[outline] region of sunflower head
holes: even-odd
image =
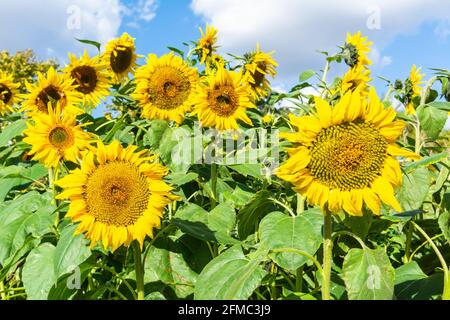
[[[395,141],[404,129],[404,122],[395,120],[396,114],[392,108],[385,109],[372,87],[367,98],[362,100],[360,90],[347,92],[333,108],[321,98],[315,97],[315,114],[301,117],[290,116],[291,123],[298,128],[298,132],[284,134],[285,138],[297,144],[289,152],[289,158],[277,171],[277,176],[294,184],[294,190],[305,195],[311,205],[320,205],[322,209],[336,213],[342,209],[351,215],[361,216],[364,203],[374,214],[379,214],[381,202],[391,206],[397,211],[402,210],[394,195],[394,187],[399,186],[402,180],[400,167],[395,155],[419,159],[418,154],[399,148]]]
[[[172,52],[159,58],[155,54],[150,54],[147,59],[147,63],[138,69],[135,77],[137,85],[132,97],[136,99],[142,109],[142,115],[147,118],[151,119],[155,118],[168,120],[172,120],[178,123],[182,122],[186,113],[191,110],[192,102],[194,97],[198,79],[198,75],[196,69],[188,66],[179,56],[175,56]]]
[[[244,66],[244,69],[252,90],[251,89],[252,94],[255,99],[266,97],[270,89],[270,84],[267,78],[268,74],[269,76],[274,77],[276,73],[275,68],[278,64],[272,57],[273,52],[267,53],[260,50],[259,43],[255,51],[247,55],[246,56],[246,62]]]
[[[47,74],[38,73],[37,78],[37,82],[33,84],[26,82],[26,86],[29,93],[23,95],[25,100],[23,104],[23,109],[32,113],[40,112],[43,113],[48,113],[48,105],[50,102],[52,109],[56,109],[56,105],[58,104],[63,112],[68,113],[79,114],[83,112],[77,105],[83,102],[81,94],[77,91],[75,86],[70,78],[63,74],[59,74],[51,67],[47,72]]]
[[[265,114],[262,118],[262,123],[267,126],[271,125],[274,121],[274,115],[272,113],[269,113]]]
[[[420,68],[417,68],[416,65],[413,65],[410,72],[410,76],[405,81],[405,95],[404,95],[406,106],[406,112],[409,114],[415,114],[415,110],[412,101],[413,98],[421,94],[421,89],[420,85],[423,84],[422,78],[426,75],[420,73]]]
[[[218,47],[216,46],[217,40],[217,36],[218,30],[208,24],[206,24],[205,32],[201,29],[203,28],[199,28],[201,34],[201,38],[197,41],[196,46],[197,55],[198,55],[200,59],[200,63],[206,63],[211,57]]]
[[[168,172],[167,168],[158,163],[154,162],[155,156],[149,156],[147,150],[137,151],[137,146],[131,145],[125,148],[117,141],[105,146],[100,140],[96,149],[87,151],[83,155],[81,168],[73,170],[70,174],[54,183],[65,189],[56,197],[60,199],[70,199],[70,206],[66,216],[71,218],[73,222],[79,223],[76,233],[84,233],[91,241],[91,248],[100,240],[105,248],[111,247],[113,251],[122,245],[128,246],[133,240],[138,240],[142,247],[146,235],[153,237],[153,228],[159,228],[164,209],[167,204],[179,198],[171,194],[172,188],[162,180]]]
[[[225,64],[226,62],[224,58],[220,55],[216,54],[213,54],[211,57],[209,64],[208,62],[207,65],[208,69],[214,69],[225,68]]]
[[[14,82],[12,75],[2,72],[0,72],[0,115],[4,115],[6,113],[13,111],[12,106],[19,101],[19,90],[20,84]]]
[[[344,94],[348,91],[353,91],[357,89],[357,88],[361,88],[361,92],[362,96],[367,96],[369,89],[368,82],[372,81],[371,80],[370,75],[370,70],[369,70],[361,66],[360,67],[354,68],[349,69],[342,79],[340,87],[342,93]]]
[[[64,69],[65,74],[71,79],[76,87],[75,90],[79,92],[82,96],[85,104],[90,104],[96,106],[108,95],[109,89],[109,81],[108,77],[110,76],[105,63],[101,62],[99,56],[92,58],[90,58],[86,49],[82,57],[78,58],[74,55],[69,53],[70,64]]]
[[[134,41],[136,40],[129,35],[129,34],[125,32],[118,38],[109,41],[106,46],[105,52],[103,57],[104,61],[109,68],[113,77],[113,82],[118,83],[128,78],[128,73],[134,73],[136,66],[137,66],[136,61],[138,57],[135,52],[136,50]]]
[[[363,37],[360,31],[352,35],[348,33],[347,34],[346,42],[342,50],[341,56],[342,56],[346,64],[352,68],[362,66],[370,65],[372,62],[368,59],[367,55],[370,51],[370,47],[373,43],[367,40],[367,37]]]
[[[251,97],[249,85],[242,73],[235,72],[220,68],[215,73],[211,73],[200,82],[194,102],[195,107],[193,113],[198,116],[202,126],[213,127],[219,130],[238,129],[237,120],[241,120],[249,125],[253,125],[250,119],[246,114],[246,109],[255,107]]]
[[[76,125],[76,116],[70,113],[62,114],[58,102],[54,110],[50,102],[48,104],[48,113],[35,113],[32,118],[32,122],[29,121],[27,129],[23,131],[26,137],[22,140],[32,146],[29,155],[34,155],[33,159],[38,160],[48,167],[57,167],[61,159],[77,163],[81,151],[89,147],[92,140],[92,136],[83,130],[81,125]]]

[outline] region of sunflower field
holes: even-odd
[[[369,54],[372,43],[359,32],[340,39],[336,52],[324,52],[324,70],[300,70],[297,84],[287,93],[278,93],[270,87],[278,66],[273,53],[263,51],[259,45],[245,55],[219,54],[218,30],[207,24],[195,40],[176,48],[171,46],[163,56],[136,53],[135,39],[126,33],[104,44],[80,39],[87,48],[97,47],[98,55],[70,55],[65,67],[53,62],[31,64],[26,53],[20,68],[11,66],[11,56],[3,51],[0,56],[0,300],[328,300],[450,300],[450,134],[445,126],[450,110],[450,71],[432,68],[426,76],[420,67],[412,66],[408,78],[387,80],[384,92],[377,92],[372,85]],[[341,76],[329,80],[329,70],[340,64],[346,71]]]

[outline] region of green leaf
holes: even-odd
[[[35,180],[37,180],[47,175],[48,171],[44,166],[38,163],[30,167],[18,166],[13,165],[5,167],[0,167],[0,200],[2,200],[6,197],[10,190],[18,186],[33,182]]]
[[[305,81],[309,79],[317,73],[313,70],[307,70],[303,72],[302,72],[299,77],[299,81],[300,83]]]
[[[229,249],[212,260],[203,270],[198,278],[195,290],[194,298],[198,300],[237,300],[248,299],[253,292],[260,284],[266,273],[260,266],[260,259],[250,259],[245,257],[240,246],[236,245]]]
[[[245,177],[250,176],[258,179],[261,180],[263,179],[263,176],[261,172],[262,167],[261,164],[238,164],[234,165],[229,165],[228,167],[232,169],[245,176]]]
[[[445,211],[439,216],[438,221],[438,223],[440,228],[444,235],[444,236],[449,243],[450,243],[450,213],[449,211]]]
[[[428,276],[424,273],[416,262],[412,261],[395,269],[395,295],[397,299],[406,300],[428,300],[441,294],[443,289],[443,278],[442,273],[438,274],[433,274],[432,276]]]
[[[439,135],[442,130],[443,129],[448,117],[448,113],[445,111],[436,108],[419,106],[416,110],[420,123],[422,130],[426,133],[429,138],[433,140],[439,137]]]
[[[184,57],[184,52],[181,50],[174,47],[172,47],[168,46],[167,48],[172,51],[179,54],[182,57]]]
[[[185,298],[193,293],[198,276],[189,266],[184,259],[183,255],[188,251],[186,247],[174,237],[168,237],[170,238],[158,239],[150,249],[146,258],[144,279],[146,283],[160,281],[170,286],[175,292],[177,297],[181,298]],[[195,252],[191,252],[191,254],[195,254]]]
[[[342,277],[346,285],[348,298],[351,300],[388,300],[393,299],[395,270],[392,266],[384,248],[370,249],[366,247],[365,249],[351,248],[345,257],[342,270]]]
[[[43,300],[47,299],[48,294],[51,288],[57,279],[54,268],[54,253],[56,248],[49,243],[45,243],[30,252],[23,267],[22,274],[22,280],[24,284],[28,299],[33,300]]]
[[[93,46],[97,48],[100,53],[101,50],[101,44],[98,42],[90,40],[84,39],[82,39],[74,38],[78,41],[82,43],[88,44]]]
[[[155,149],[158,147],[161,141],[162,137],[164,133],[168,128],[168,121],[156,119],[151,121],[149,129],[148,128],[147,133],[144,137],[144,143]]]
[[[180,186],[190,182],[198,178],[198,174],[193,172],[185,173],[179,172],[177,173],[170,173],[170,174],[166,176],[166,180],[171,184],[173,185]]]
[[[436,154],[426,157],[424,157],[418,161],[415,161],[411,163],[404,167],[404,172],[406,173],[410,173],[416,169],[420,167],[424,167],[433,164],[437,163],[449,157],[449,153],[447,152],[444,152]]]
[[[436,101],[426,104],[430,107],[445,111],[450,112],[450,102],[442,101]]]
[[[261,222],[259,228],[259,233],[261,241],[261,246],[268,250],[283,248],[289,248],[301,250],[313,256],[319,248],[322,242],[323,213],[318,209],[310,209],[294,217],[278,212],[273,212],[264,217]],[[277,264],[283,268],[294,271],[308,261],[306,257],[295,253],[285,252],[281,253],[271,253],[270,256]]]
[[[265,214],[275,210],[275,207],[271,205],[272,201],[269,199],[272,195],[272,193],[266,190],[261,190],[256,193],[252,198],[239,212],[237,216],[238,222],[238,232],[240,239],[244,239],[255,232],[258,228],[259,222]]]
[[[363,212],[363,216],[355,216],[347,215],[345,218],[344,223],[353,233],[359,237],[364,240],[368,234],[372,223],[373,217],[372,213],[369,212],[365,210]]]
[[[25,130],[27,126],[25,120],[20,119],[22,120],[17,120],[6,127],[3,130],[0,134],[0,147],[3,147],[7,145],[10,140],[22,134],[23,130]]]
[[[421,167],[412,172],[403,176],[403,181],[402,185],[397,194],[397,198],[401,205],[404,211],[410,211],[415,210],[420,208],[426,197],[428,193],[430,186],[431,179],[430,174],[427,168]]]

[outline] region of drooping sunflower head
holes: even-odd
[[[23,95],[25,100],[23,104],[23,109],[32,113],[40,112],[43,113],[48,113],[48,104],[52,104],[52,110],[56,109],[56,105],[59,103],[61,110],[67,113],[79,114],[83,112],[78,106],[83,100],[80,92],[76,91],[76,86],[72,83],[72,79],[63,74],[59,74],[51,67],[47,72],[47,74],[38,73],[37,78],[37,82],[32,84],[26,82],[26,86],[29,93]]]
[[[209,69],[215,69],[224,68],[226,63],[224,58],[221,55],[217,54],[213,54],[211,57],[210,61],[207,65]]]
[[[218,30],[208,24],[207,24],[204,32],[201,27],[199,29],[201,34],[201,38],[197,41],[196,46],[197,55],[198,55],[200,59],[200,63],[205,63],[209,59],[210,59],[213,54],[217,48],[216,44],[217,42],[217,36]]]
[[[155,156],[149,156],[147,150],[137,151],[137,146],[131,145],[124,149],[118,141],[115,141],[108,146],[99,141],[97,148],[84,153],[80,169],[75,169],[67,176],[54,183],[65,189],[56,197],[60,199],[70,199],[70,206],[66,216],[71,218],[73,222],[79,223],[76,233],[84,233],[91,241],[91,248],[100,240],[105,248],[111,247],[113,251],[122,245],[128,246],[133,240],[138,240],[142,247],[146,235],[153,237],[153,228],[159,228],[164,209],[167,204],[179,198],[171,193],[172,188],[163,181],[163,177],[168,173],[168,169],[158,163],[154,162]]]
[[[68,78],[72,79],[77,91],[82,95],[85,104],[91,104],[94,108],[108,95],[109,89],[109,81],[108,77],[110,76],[105,63],[101,62],[99,56],[92,58],[90,58],[87,51],[85,50],[83,55],[79,59],[74,55],[69,53],[70,64],[64,69],[64,71]]]
[[[340,86],[340,91],[344,94],[349,91],[353,91],[360,87],[361,89],[361,94],[363,97],[367,96],[369,89],[368,82],[372,81],[371,80],[370,75],[370,71],[362,66],[355,68],[350,68],[347,72],[342,79]]]
[[[155,118],[168,120],[172,120],[178,123],[182,122],[187,112],[191,110],[198,80],[198,75],[196,69],[188,66],[179,56],[170,53],[158,58],[155,54],[150,54],[147,59],[147,63],[138,69],[135,77],[137,85],[132,97],[137,100],[142,110],[142,115],[147,118],[151,119]]]
[[[260,50],[259,44],[258,43],[255,51],[247,55],[247,61],[244,66],[244,69],[252,90],[251,89],[252,94],[255,99],[266,97],[270,89],[270,83],[267,77],[269,75],[273,77],[276,75],[275,67],[279,65],[277,63],[272,56],[273,52],[267,53]]]
[[[111,40],[107,43],[104,55],[104,61],[109,68],[112,74],[114,83],[119,83],[124,80],[128,78],[128,73],[134,73],[135,69],[137,65],[136,61],[138,57],[135,52],[136,51],[135,44],[135,39],[125,32],[118,38]]]
[[[4,115],[6,113],[13,111],[12,106],[19,101],[19,90],[20,84],[14,82],[12,75],[2,72],[0,72],[0,115]]]
[[[394,156],[401,156],[418,159],[418,155],[398,147],[395,142],[404,129],[404,122],[395,120],[396,112],[390,107],[386,109],[372,87],[366,100],[362,99],[359,90],[346,93],[333,108],[321,98],[315,97],[316,114],[300,117],[290,116],[291,123],[298,128],[298,132],[284,134],[285,138],[297,144],[295,148],[289,149],[289,158],[277,171],[277,176],[294,184],[294,190],[305,195],[311,205],[317,205],[334,213],[344,209],[348,214],[357,216],[362,215],[363,203],[375,214],[380,214],[381,201],[391,206],[397,211],[401,211],[401,207],[394,195],[394,187],[399,186],[402,180],[400,165]]]
[[[58,102],[54,110],[50,102],[48,103],[48,113],[37,113],[33,115],[32,122],[27,123],[28,127],[24,132],[25,137],[23,141],[31,145],[30,155],[34,155],[33,159],[41,162],[48,167],[57,167],[61,159],[77,163],[81,151],[89,147],[93,137],[88,133],[83,131],[82,125],[77,125],[75,115],[71,113],[62,114]]]
[[[362,37],[361,31],[359,31],[353,35],[347,33],[346,42],[344,46],[341,54],[343,57],[346,64],[352,68],[362,66],[369,65],[373,63],[368,59],[367,55],[370,51],[370,47],[373,43],[367,40],[367,37]]]
[[[421,89],[420,85],[423,84],[422,78],[426,75],[420,73],[420,68],[417,68],[416,65],[413,65],[410,72],[410,76],[405,81],[405,94],[406,112],[409,114],[415,114],[415,110],[412,101],[413,98],[421,94]]]
[[[195,106],[193,114],[197,115],[202,126],[209,127],[213,127],[219,130],[238,129],[238,125],[237,120],[240,120],[252,126],[252,122],[246,113],[246,109],[255,107],[251,97],[250,89],[248,83],[242,73],[231,71],[222,68],[209,75],[201,81],[197,89],[197,94],[194,101]]]

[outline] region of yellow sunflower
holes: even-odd
[[[167,204],[179,198],[169,192],[173,189],[162,180],[168,172],[167,168],[158,163],[152,162],[156,156],[147,156],[147,150],[136,151],[137,146],[131,145],[124,149],[117,140],[109,145],[105,145],[99,141],[96,150],[90,150],[83,154],[81,168],[73,170],[70,174],[54,183],[64,189],[62,193],[57,196],[58,199],[70,199],[70,206],[66,216],[71,218],[73,222],[79,223],[76,233],[84,233],[91,241],[91,248],[100,240],[105,248],[111,247],[113,251],[123,244],[127,246],[136,238],[142,246],[146,235],[153,237],[153,228],[159,228],[164,208]]]
[[[33,84],[26,82],[26,87],[29,93],[24,95],[23,109],[32,113],[41,112],[48,113],[48,103],[52,103],[52,108],[55,109],[58,102],[62,112],[78,114],[84,112],[76,106],[82,102],[82,97],[80,93],[76,91],[76,87],[66,75],[58,74],[51,66],[46,75],[39,72],[37,76],[37,82]]]
[[[208,58],[209,60],[218,47],[214,45],[217,43],[217,36],[218,30],[208,24],[207,24],[205,29],[205,33],[200,27],[199,29],[201,33],[201,38],[198,40],[196,48],[195,48],[200,58],[200,63],[205,63]]]
[[[0,71],[0,115],[4,115],[6,113],[13,111],[12,106],[19,101],[19,93],[18,89],[20,86],[20,84],[14,82],[12,75],[8,75],[8,74]]]
[[[255,99],[266,97],[270,89],[270,83],[267,78],[267,74],[273,77],[276,75],[275,67],[279,65],[277,63],[272,56],[273,52],[267,53],[261,51],[258,43],[255,51],[248,55],[248,61],[244,67],[245,73],[252,89],[251,92]]]
[[[134,74],[135,69],[137,66],[136,59],[137,61],[138,55],[134,52],[136,51],[135,44],[135,38],[132,38],[129,34],[125,32],[118,38],[112,40],[107,43],[106,46],[105,52],[103,57],[104,61],[108,66],[112,74],[114,83],[119,83],[124,80],[128,78],[128,74],[130,73]]]
[[[90,58],[87,51],[85,49],[83,56],[78,59],[75,55],[69,53],[70,64],[63,70],[69,78],[71,78],[76,86],[76,90],[82,94],[85,104],[92,104],[94,108],[108,95],[110,86],[108,77],[111,76],[107,70],[107,65],[101,62],[99,57]]]
[[[396,120],[396,112],[390,107],[386,109],[373,88],[370,89],[368,100],[361,99],[359,90],[346,93],[333,108],[321,98],[315,97],[316,114],[300,117],[290,115],[290,120],[294,126],[298,127],[298,132],[283,134],[285,138],[299,145],[289,150],[289,158],[276,172],[277,176],[294,184],[294,190],[306,196],[310,204],[317,205],[334,213],[342,209],[351,215],[361,216],[363,203],[375,214],[380,214],[381,201],[399,211],[403,210],[394,195],[394,187],[401,185],[402,177],[399,163],[394,156],[400,156],[418,160],[418,155],[410,151],[402,149],[395,142],[403,130],[406,123]]]
[[[363,37],[360,31],[352,35],[347,33],[346,43],[343,49],[343,57],[346,64],[352,68],[356,67],[365,66],[373,63],[368,59],[367,55],[371,49],[369,47],[374,43],[368,41],[367,37]]]
[[[225,59],[221,56],[217,54],[212,54],[211,58],[211,62],[209,63],[208,64],[208,68],[211,69],[211,67],[216,68],[214,69],[223,68],[225,67]]]
[[[421,94],[421,89],[420,85],[424,82],[420,80],[426,75],[420,73],[420,68],[418,68],[414,64],[411,69],[409,78],[405,82],[405,86],[406,108],[406,114],[415,114],[415,110],[412,101],[413,98]]]
[[[369,89],[368,82],[372,81],[371,80],[370,75],[370,70],[364,68],[362,66],[355,68],[350,68],[347,72],[342,79],[340,87],[341,92],[344,94],[348,91],[353,91],[357,89],[355,88],[361,87],[361,92],[362,96],[367,96]]]
[[[132,96],[143,109],[142,114],[145,117],[151,119],[155,118],[168,120],[172,120],[178,123],[182,122],[186,113],[191,110],[193,97],[194,97],[198,80],[198,75],[196,69],[190,67],[183,61],[181,57],[175,56],[172,52],[159,58],[152,53],[148,56],[146,65],[139,68],[136,73],[136,88]]]
[[[83,131],[82,125],[76,125],[76,115],[69,113],[61,114],[59,102],[56,106],[56,110],[52,108],[51,103],[48,103],[48,113],[35,113],[32,119],[35,123],[27,122],[27,129],[23,131],[26,137],[22,140],[32,146],[29,155],[34,155],[33,159],[38,160],[48,167],[57,167],[61,159],[67,160],[75,163],[77,162],[81,151],[89,147],[92,137],[89,133]]]
[[[194,102],[195,107],[192,114],[198,116],[202,126],[209,127],[214,127],[219,130],[238,129],[237,120],[240,120],[252,126],[252,122],[246,113],[246,109],[256,107],[252,101],[249,86],[243,74],[221,68],[217,72],[209,75],[199,84]]]

